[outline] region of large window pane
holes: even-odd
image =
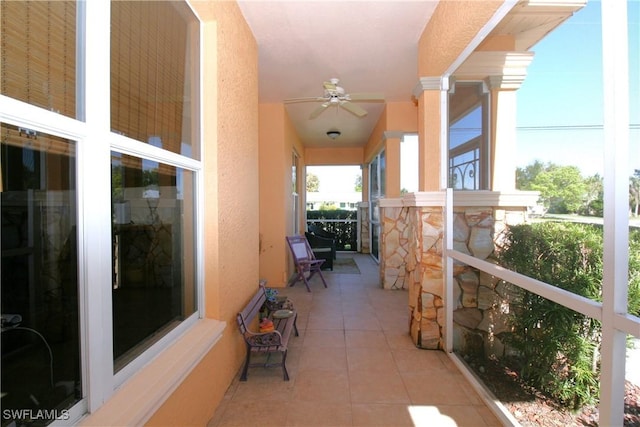
[[[1,1],[0,6],[0,61],[2,65],[1,84],[1,94],[71,117],[76,117],[76,3],[72,1]]]
[[[177,167],[114,152],[112,156],[113,258],[113,336],[115,369],[118,370],[197,310],[195,280],[194,173]]]
[[[483,159],[487,150],[488,131],[486,126],[487,108],[486,104],[487,95],[482,93],[482,85],[478,83],[458,83],[455,88],[455,92],[450,95],[449,113],[450,117],[449,140],[449,186],[455,189],[472,190],[487,189],[488,175]]]
[[[76,163],[74,142],[28,129],[1,124],[2,184],[1,188],[2,246],[1,286],[2,298],[1,361],[2,383],[2,425],[21,425],[29,415],[28,410],[60,411],[56,415],[63,417],[62,411],[82,398],[82,388],[80,362],[77,266]]]
[[[419,181],[418,177],[419,173],[418,155],[419,149],[419,142],[418,135],[411,134],[413,135],[404,135],[401,144],[401,193],[410,193],[417,192]]]
[[[197,159],[200,158],[197,130],[197,100],[198,41],[197,20],[184,2],[148,1],[112,1],[111,64],[111,129],[132,138],[170,151]]]

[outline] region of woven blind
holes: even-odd
[[[156,1],[142,2],[119,1],[112,2],[111,55],[111,129],[143,142],[153,141],[154,145],[160,144],[162,148],[180,154],[181,146],[185,89],[189,85],[185,82],[187,49],[187,23],[176,9],[177,5],[172,2]]]
[[[72,1],[1,1],[0,6],[0,55],[1,65],[0,90],[2,94],[71,117],[76,117],[76,4]]]

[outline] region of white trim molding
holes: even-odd
[[[151,362],[122,385],[96,412],[89,414],[78,423],[79,426],[123,426],[144,425],[178,387],[207,354],[221,337],[226,327],[226,323],[212,319],[201,319],[198,323],[172,345]]]
[[[388,130],[383,132],[383,141],[385,141],[388,139],[401,139],[405,136],[405,132],[397,130]]]
[[[448,76],[437,76],[433,77],[420,77],[418,82],[414,88],[412,94],[417,99],[424,91],[431,90],[448,91],[450,87],[450,82]]]
[[[475,79],[486,79],[490,89],[499,89],[512,90],[520,88],[527,74],[527,69],[534,57],[534,52],[485,51],[479,51],[471,54],[455,73],[455,77],[460,80]]]
[[[535,206],[539,197],[539,192],[533,191],[516,191],[510,192],[488,191],[453,191],[453,205],[465,207],[524,207]],[[379,199],[379,206],[382,208],[393,207],[413,207],[436,206],[445,206],[446,198],[446,191],[435,191],[433,192],[418,192],[405,194],[400,198],[383,198]]]

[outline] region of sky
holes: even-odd
[[[585,7],[531,49],[534,53],[534,58],[527,70],[527,76],[517,95],[517,125],[516,166],[524,167],[537,160],[547,163],[578,166],[584,178],[596,174],[603,175],[604,168],[603,121],[603,92],[600,0],[590,0]],[[633,174],[634,169],[640,169],[640,0],[628,0],[630,119],[631,124],[630,139],[629,175]],[[315,169],[314,173],[320,178],[320,191],[345,191],[345,185],[350,192],[356,176],[360,174],[359,166],[347,167],[326,167]],[[409,150],[402,154],[402,186],[410,191],[417,191],[417,171],[404,166],[416,161],[417,155]]]
[[[585,7],[531,49],[534,53],[534,58],[527,71],[527,76],[517,95],[517,166],[523,167],[537,160],[564,165],[574,165],[579,167],[583,176],[603,175],[603,158],[604,154],[603,135],[603,91],[600,1],[590,0]],[[628,0],[630,119],[631,125],[629,175],[640,166],[640,0]]]

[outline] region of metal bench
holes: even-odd
[[[286,367],[287,347],[292,330],[298,336],[298,332],[296,324],[297,314],[290,302],[268,302],[264,285],[260,285],[257,292],[243,309],[237,315],[237,321],[240,331],[244,338],[247,348],[246,358],[240,380],[246,381],[249,367],[262,366],[260,367],[282,366],[284,380],[288,381],[289,377]],[[259,333],[252,330],[259,330],[257,325],[259,314],[266,307],[269,317],[273,322],[275,331]],[[268,353],[267,362],[251,364],[251,353]],[[273,314],[278,310],[287,308],[292,311],[291,316],[283,318],[274,318]],[[270,362],[271,353],[281,353],[280,361]]]

